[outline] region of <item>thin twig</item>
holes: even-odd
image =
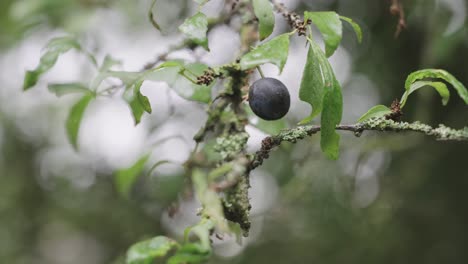
[[[410,123],[404,122],[398,122],[381,118],[383,119],[372,119],[363,123],[360,123],[352,125],[338,125],[335,130],[340,130],[354,132],[356,136],[360,136],[363,131],[383,131],[402,132],[409,131],[416,132],[435,137],[437,140],[452,141],[468,141],[468,128],[457,130],[440,125],[436,129],[430,126],[419,122]],[[264,160],[268,158],[271,151],[285,141],[294,143],[299,140],[312,135],[320,131],[322,127],[311,125],[309,126],[302,126],[281,132],[277,135],[268,137],[262,140],[262,145],[259,151],[257,151],[251,160],[249,170],[253,170],[262,164]]]
[[[168,47],[167,51],[161,54],[156,56],[152,61],[148,62],[144,65],[140,71],[145,71],[151,69],[156,66],[159,62],[166,60],[169,55],[173,52],[181,49],[185,47],[192,42],[185,40],[179,43],[172,45]]]
[[[396,38],[399,36],[403,29],[405,29],[407,27],[404,10],[403,6],[401,2],[403,0],[392,0],[392,3],[390,7],[390,13],[394,16],[398,16],[399,19],[397,25],[394,37]]]
[[[295,30],[294,32],[297,32],[299,36],[305,36],[307,31],[307,25],[311,22],[309,21],[305,21],[295,12],[288,10],[284,4],[279,2],[275,0],[272,1],[276,11],[282,15],[287,21],[291,28]]]

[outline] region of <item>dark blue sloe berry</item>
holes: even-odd
[[[252,110],[256,115],[265,120],[276,120],[281,118],[286,115],[290,107],[290,97],[289,92],[285,85],[280,81],[276,79],[272,78],[263,78],[254,82],[250,88],[249,93],[249,104]]]

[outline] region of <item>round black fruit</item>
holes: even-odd
[[[254,82],[250,88],[249,93],[249,104],[253,112],[258,116],[263,119],[268,120],[276,120],[281,118],[286,115],[290,107],[290,97],[289,92],[285,85],[280,81],[276,79],[272,78],[263,78]]]

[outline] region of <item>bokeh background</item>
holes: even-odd
[[[166,34],[162,35],[153,28],[146,17],[150,1],[102,0],[0,0],[0,263],[71,264],[123,263],[125,251],[133,243],[159,234],[179,238],[184,228],[196,221],[197,201],[177,198],[183,179],[182,164],[194,146],[191,138],[205,120],[204,106],[181,98],[164,83],[145,83],[141,91],[149,97],[154,111],[135,128],[129,109],[119,96],[104,97],[91,104],[85,115],[79,137],[80,150],[76,153],[66,139],[64,121],[71,106],[78,98],[73,95],[57,98],[46,90],[47,83],[88,80],[95,74],[84,56],[72,51],[61,57],[55,67],[30,91],[22,93],[22,81],[25,70],[34,68],[47,41],[56,36],[74,34],[100,61],[107,53],[122,61],[122,70],[137,70],[182,39],[175,29],[197,8],[191,0],[159,0],[156,11],[157,18]],[[265,165],[252,173],[252,235],[240,245],[230,236],[215,241],[215,256],[210,263],[466,263],[468,259],[467,163],[468,143],[439,142],[425,136],[410,134],[366,133],[359,138],[342,132],[341,156],[338,161],[327,161],[320,152],[318,137],[303,140],[300,144],[285,144],[273,153]],[[330,60],[345,93],[344,123],[352,123],[371,106],[379,103],[388,105],[403,93],[404,80],[410,72],[423,68],[441,68],[449,71],[468,86],[468,32],[466,19],[468,6],[466,0],[403,0],[409,27],[395,40],[394,35],[397,19],[389,14],[389,0],[284,0],[288,7],[295,10],[334,10],[357,21],[363,27],[364,41],[360,45],[349,27],[345,26],[343,43]],[[468,108],[454,93],[447,107],[443,107],[435,91],[422,89],[410,97],[404,116],[406,121],[419,120],[432,125],[443,123],[456,129],[468,125]],[[285,125],[291,127],[308,114],[309,106],[299,101],[297,94],[306,53],[304,40],[295,37],[291,43],[289,60],[281,77],[273,66],[263,66],[266,76],[280,78],[292,93],[292,109],[285,119]],[[209,34],[211,52],[182,50],[169,56],[216,66],[236,59],[240,45],[239,36],[231,25],[218,25]],[[114,189],[113,171],[129,166],[147,151],[151,152],[151,161],[172,160],[139,180],[129,200],[124,198]],[[252,117],[250,127],[249,151],[255,151],[267,133],[256,127],[259,121]],[[212,0],[202,10],[214,18],[223,7],[224,1]],[[177,199],[181,209],[172,219],[164,209]],[[275,35],[289,29],[279,14],[276,18]]]

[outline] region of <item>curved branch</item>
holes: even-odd
[[[363,131],[375,131],[408,132],[416,132],[435,137],[436,140],[453,141],[468,141],[468,128],[457,130],[441,125],[436,128],[430,126],[419,122],[410,123],[406,122],[397,122],[392,120],[388,120],[384,118],[379,118],[377,119],[371,119],[362,123],[359,123],[351,125],[338,125],[335,130],[340,130],[354,132],[355,135],[359,137]],[[313,125],[302,126],[284,131],[274,136],[269,136],[262,140],[262,144],[260,150],[253,155],[250,165],[249,170],[253,170],[262,164],[264,160],[268,158],[272,149],[278,146],[285,141],[294,143],[299,140],[312,135],[320,131],[322,127]]]

